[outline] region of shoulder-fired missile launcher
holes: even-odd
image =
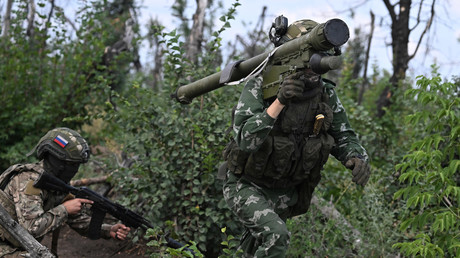
[[[315,73],[322,74],[339,68],[342,62],[338,48],[347,42],[349,38],[349,31],[346,23],[339,19],[332,19],[320,24],[310,20],[301,20],[290,25],[289,28],[281,29],[285,34],[272,36],[270,33],[270,37],[277,47],[272,50],[243,61],[237,61],[225,67],[223,71],[215,73],[199,80],[186,85],[180,86],[172,96],[178,101],[183,104],[189,104],[196,97],[229,84],[231,82],[240,82],[261,72],[264,78],[263,90],[265,99],[271,98],[277,94],[278,88],[284,77],[300,69],[311,68]],[[287,23],[287,18],[285,22],[276,22],[273,26]],[[281,16],[276,19],[282,18],[286,19]]]

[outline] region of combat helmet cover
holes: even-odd
[[[43,159],[45,154],[49,153],[61,160],[69,161],[72,162],[85,163],[88,161],[90,154],[90,150],[88,144],[84,138],[77,132],[68,128],[62,127],[53,129],[48,132],[42,137],[32,152],[36,150],[36,156],[39,160]]]
[[[288,26],[286,32],[279,40],[276,44],[277,45],[281,45],[302,35],[304,35],[308,33],[314,28],[318,25],[318,23],[312,20],[308,19],[303,19],[294,22]]]

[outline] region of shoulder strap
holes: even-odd
[[[0,190],[4,190],[6,186],[10,181],[12,177],[22,171],[24,167],[25,166],[21,164],[17,164],[11,166],[0,175]]]
[[[336,85],[336,83],[330,80],[325,78],[321,78],[323,81],[326,88],[334,88]]]
[[[41,168],[39,167],[38,163],[34,163],[36,164],[19,164],[13,165],[11,166],[0,175],[0,190],[4,190],[7,185],[10,181],[12,177],[20,173],[25,170],[32,171],[34,171],[38,173],[42,173],[43,172]]]

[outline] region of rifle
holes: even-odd
[[[27,251],[29,256],[35,258],[41,257],[42,258],[54,258],[55,256],[44,246],[33,237],[29,232],[16,222],[5,208],[0,204],[0,225],[5,228],[5,230],[9,233],[12,238],[22,245],[23,248]]]
[[[141,228],[145,230],[149,228],[153,228],[153,226],[150,222],[140,215],[130,210],[119,204],[112,202],[107,198],[86,187],[77,188],[65,183],[65,182],[54,176],[48,173],[43,172],[34,184],[35,187],[42,189],[58,191],[64,193],[69,193],[73,195],[77,198],[81,198],[91,200],[94,202],[91,207],[92,215],[89,227],[88,237],[94,240],[100,238],[100,232],[102,223],[106,213],[110,214],[121,221],[124,224],[129,227],[136,228]],[[171,238],[167,237],[166,236],[167,246],[177,249],[182,247],[193,254],[193,251],[183,246],[185,245]]]

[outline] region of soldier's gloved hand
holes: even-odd
[[[353,175],[352,181],[359,185],[360,185],[364,186],[367,182],[370,176],[370,167],[368,163],[361,157],[353,157],[346,162],[345,165],[347,168],[352,169],[352,177]]]
[[[302,97],[305,86],[303,80],[296,79],[295,77],[291,77],[289,76],[285,78],[280,86],[277,96],[278,99],[281,104],[285,105],[289,103],[290,101],[298,99]]]

